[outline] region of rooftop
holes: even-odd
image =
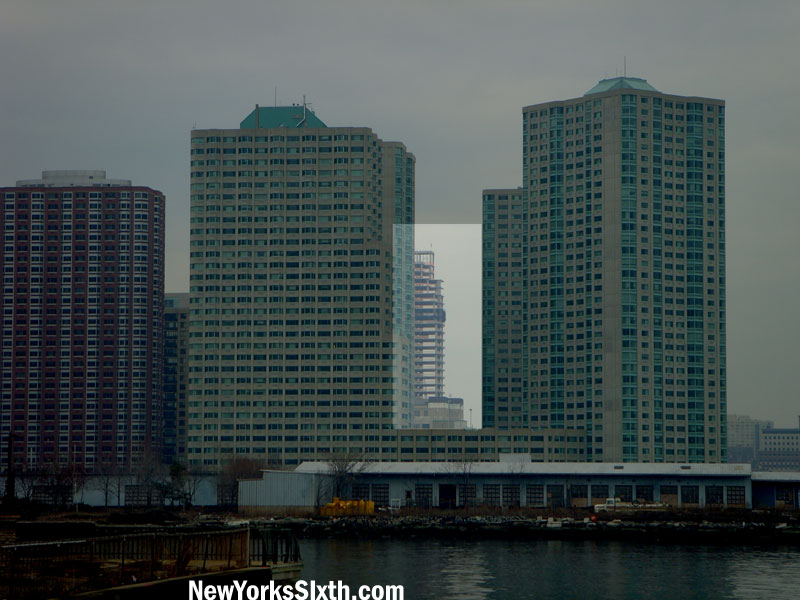
[[[751,466],[747,464],[707,464],[699,463],[689,464],[667,463],[539,463],[520,461],[501,462],[395,462],[359,463],[354,467],[353,472],[366,474],[371,473],[385,475],[437,475],[450,476],[454,474],[468,472],[473,475],[555,475],[594,476],[609,475],[642,476],[736,476],[746,477],[751,475]],[[326,474],[330,472],[330,465],[326,462],[303,462],[294,471],[299,472]]]
[[[107,179],[105,170],[51,170],[53,171],[42,171],[42,178],[29,180],[17,180],[17,187],[113,187],[117,186],[126,187],[131,187],[132,183],[131,180],[117,179]]]
[[[751,477],[753,481],[780,482],[800,482],[800,472],[793,472],[785,471],[787,472],[765,471],[754,471]]]
[[[583,95],[587,95],[621,89],[633,89],[638,90],[659,92],[644,79],[632,77],[614,77],[616,78],[604,79]]]
[[[321,121],[307,105],[297,105],[278,107],[261,107],[257,105],[255,109],[240,123],[240,128],[244,129],[269,128],[324,128],[328,126]]]

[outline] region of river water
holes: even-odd
[[[304,562],[303,579],[323,582],[342,579],[353,591],[362,585],[402,584],[405,588],[405,600],[452,599],[456,600],[638,599],[720,599],[737,598],[778,600],[798,597],[800,593],[800,547],[754,547],[690,546],[588,541],[448,541],[424,539],[408,540],[315,540],[301,540],[301,550]]]

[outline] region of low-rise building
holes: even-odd
[[[749,508],[753,506],[750,465],[710,464],[532,463],[529,456],[517,456],[512,460],[487,463],[464,461],[441,463],[351,463],[349,473],[348,497],[374,501],[376,506],[432,508],[452,508],[464,506],[522,508],[586,508],[605,502],[607,498],[618,498],[626,502],[662,503],[674,508]],[[240,510],[253,514],[268,507],[265,499],[277,496],[289,498],[295,507],[317,506],[329,500],[326,495],[298,499],[294,492],[300,488],[315,491],[333,489],[333,485],[319,484],[319,477],[334,478],[334,470],[329,462],[305,462],[295,470],[295,478],[306,478],[306,484],[293,479],[291,493],[279,494],[279,488],[286,485],[285,474],[264,470],[262,480],[240,481]]]

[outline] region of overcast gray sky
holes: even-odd
[[[445,395],[463,398],[465,402],[465,419],[470,422],[470,409],[472,409],[472,424],[478,428],[481,424],[482,360],[481,301],[482,293],[480,273],[482,268],[481,224],[438,224],[420,224],[415,227],[415,242],[418,250],[434,250],[434,270],[436,278],[442,280],[443,293],[446,315],[444,331],[445,377]]]
[[[0,185],[35,177],[44,169],[106,169],[109,175],[162,190],[168,199],[167,291],[188,290],[188,152],[191,127],[235,127],[256,103],[271,105],[276,85],[280,103],[299,102],[304,93],[326,124],[370,126],[383,138],[403,141],[417,157],[417,215],[421,222],[479,222],[482,188],[521,186],[521,106],[581,95],[603,77],[616,75],[627,55],[627,74],[643,77],[663,92],[721,98],[727,100],[728,348],[729,409],[795,426],[800,412],[800,322],[797,312],[800,296],[800,201],[798,190],[800,123],[800,1],[593,1],[337,1],[2,0],[0,16]]]

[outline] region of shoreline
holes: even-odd
[[[357,540],[380,539],[413,539],[442,538],[464,540],[529,540],[622,541],[677,544],[800,545],[800,523],[796,519],[772,523],[750,522],[725,522],[669,520],[634,521],[621,518],[594,522],[586,520],[509,517],[450,516],[434,517],[336,517],[324,519],[285,518],[265,521],[271,525],[288,529],[299,539],[346,539]]]
[[[579,510],[543,511],[539,512],[492,514],[451,511],[442,513],[388,514],[331,517],[278,515],[244,519],[232,514],[191,518],[167,522],[148,519],[146,515],[129,515],[131,519],[92,520],[86,518],[30,521],[5,521],[1,532],[5,543],[20,543],[167,531],[216,530],[247,522],[290,531],[299,539],[330,539],[353,540],[387,539],[410,540],[416,539],[491,540],[533,540],[616,541],[674,544],[722,544],[800,547],[800,514],[793,512],[701,512],[686,511],[590,513]]]

